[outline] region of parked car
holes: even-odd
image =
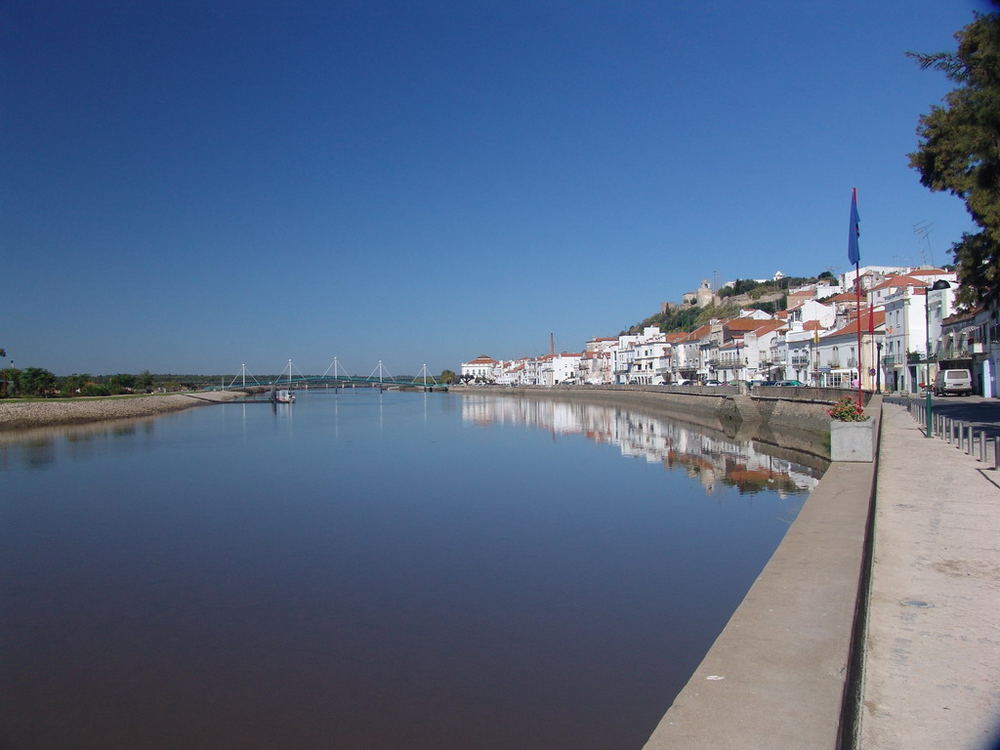
[[[777,386],[788,387],[803,387],[804,385],[801,381],[795,380],[785,380],[776,382],[773,384]]]
[[[942,396],[955,394],[962,395],[971,395],[973,391],[972,386],[971,371],[967,369],[946,369],[938,372],[932,387],[934,395]]]
[[[719,386],[723,384],[717,379],[710,379],[705,381],[704,381],[703,385],[708,386]]]

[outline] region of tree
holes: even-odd
[[[18,388],[21,393],[28,395],[46,395],[54,389],[56,384],[56,378],[54,374],[47,370],[41,368],[29,367],[19,373],[18,378]]]
[[[126,373],[119,373],[108,377],[108,386],[112,393],[122,393],[131,391],[135,387],[136,378],[134,375]]]
[[[445,384],[450,384],[456,382],[458,378],[454,371],[449,369],[445,369],[440,373],[439,381]]]
[[[0,370],[0,395],[9,396],[17,392],[18,386],[18,379],[19,371],[13,367]]]
[[[945,106],[934,106],[929,113],[920,117],[917,133],[920,139],[917,150],[909,155],[910,165],[920,173],[921,183],[933,191],[947,191],[961,198],[974,221],[982,229],[977,234],[966,233],[952,246],[960,283],[959,300],[964,303],[996,306],[1000,301],[1000,13],[976,14],[974,21],[955,34],[958,45],[956,53],[910,54],[924,69],[933,68],[941,71],[959,86],[945,96]]]
[[[72,374],[63,378],[61,384],[61,389],[64,394],[71,395],[80,392],[90,379],[90,375],[78,374]]]

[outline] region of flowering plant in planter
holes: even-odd
[[[832,408],[828,410],[828,414],[835,420],[845,422],[861,422],[869,420],[869,416],[864,415],[864,409],[860,406],[849,397],[845,397],[837,402]]]

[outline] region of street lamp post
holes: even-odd
[[[925,288],[925,331],[926,343],[925,366],[925,414],[926,420],[925,437],[932,438],[932,389],[930,379],[930,358],[931,352],[930,325],[930,292],[946,289],[952,287],[946,280],[938,279],[932,286]]]
[[[881,351],[884,344],[880,341],[875,343],[877,353],[875,366],[876,372],[876,393],[881,395],[881,380],[882,358]]]

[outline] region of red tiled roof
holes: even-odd
[[[849,334],[857,334],[858,330],[858,320],[855,318],[842,328],[827,334],[823,338],[831,337]],[[876,329],[885,323],[885,315],[884,311],[875,311],[873,324]],[[869,320],[867,311],[863,311],[862,316],[861,331],[865,334],[868,330]]]
[[[854,301],[856,297],[855,293],[851,292],[844,292],[825,299],[824,302],[837,302]]]
[[[731,331],[751,331],[763,324],[771,321],[764,321],[751,318],[735,318],[724,322],[723,326]]]
[[[766,321],[760,321],[761,325],[756,328],[752,332],[759,336],[764,335],[772,331],[787,327],[787,323],[782,320],[768,320]]]
[[[695,341],[699,340],[711,332],[711,325],[705,324],[696,329],[687,335],[686,341]]]
[[[890,288],[906,287],[911,286],[925,286],[926,282],[914,278],[910,276],[902,275],[904,276],[893,276],[888,278],[883,282],[869,289],[869,292]]]

